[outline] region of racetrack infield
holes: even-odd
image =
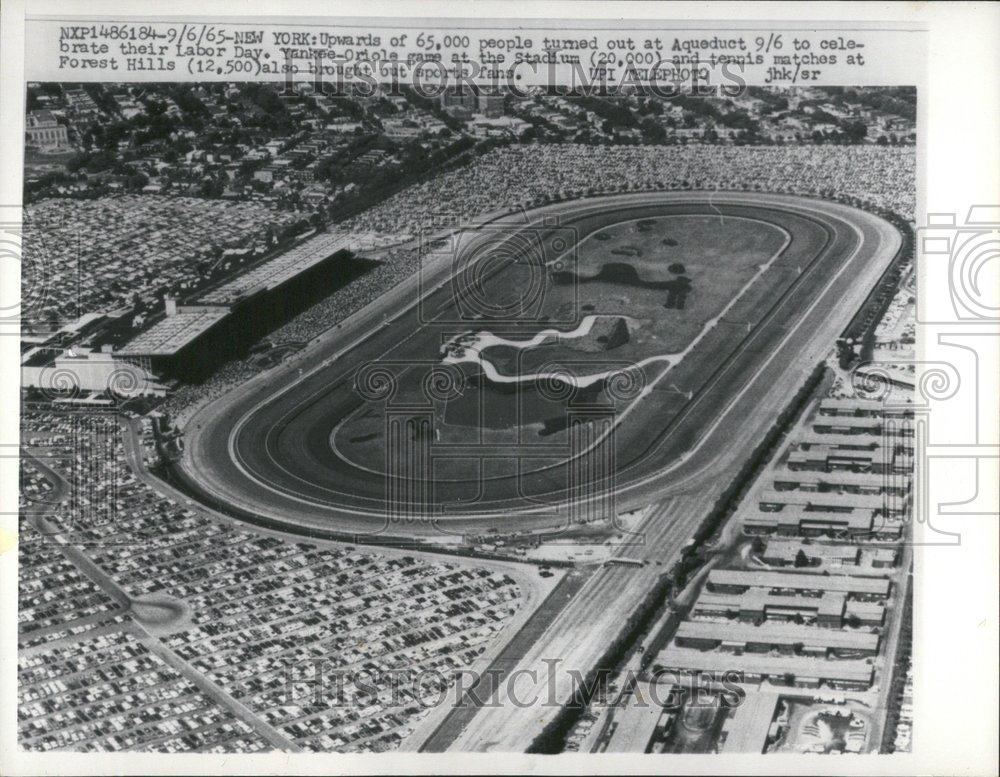
[[[712,196],[671,193],[582,201],[561,206],[559,222],[540,216],[503,230],[496,222],[481,242],[508,247],[491,253],[469,243],[468,253],[489,268],[476,275],[474,293],[496,305],[464,310],[453,280],[432,291],[330,361],[298,374],[287,369],[209,408],[193,431],[189,424],[185,471],[193,485],[250,513],[297,525],[404,534],[435,534],[514,525],[516,516],[531,514],[522,524],[554,525],[568,520],[561,506],[571,494],[589,506],[610,490],[618,491],[687,463],[737,394],[745,395],[761,366],[777,351],[791,351],[804,315],[822,318],[831,313],[857,278],[854,263],[887,262],[883,221],[847,207],[772,195]],[[530,381],[512,387],[485,380],[475,364],[460,364],[465,392],[455,393],[452,385],[428,386],[428,375],[441,364],[442,344],[463,333],[484,331],[523,341],[545,330],[569,331],[593,314],[651,320],[652,305],[669,291],[660,286],[683,274],[693,283],[684,309],[664,308],[663,315],[685,324],[665,332],[652,325],[613,350],[586,350],[580,341],[550,339],[536,349],[491,356],[509,375],[550,363],[534,352],[549,348],[577,376],[625,371],[635,384],[615,393],[606,382],[567,392],[565,383]],[[740,257],[755,254],[728,285],[740,292],[699,308],[699,291],[726,285],[706,276],[729,257],[724,250],[750,224],[765,225],[736,249]],[[595,263],[587,254],[596,236],[646,221],[646,235],[631,231],[627,250]],[[685,252],[684,225],[712,225],[725,237],[696,256]],[[660,353],[674,354],[686,341],[690,347],[680,360],[642,364],[643,355],[655,355],[649,336],[670,340]],[[502,291],[537,287],[541,267],[542,303],[532,307]],[[650,224],[669,224],[673,237],[653,236],[665,248],[662,262],[650,250]],[[547,252],[548,242],[570,228],[578,244]],[[606,277],[609,264],[614,274],[628,264],[635,277]],[[575,269],[578,283],[551,277]],[[748,282],[749,272],[762,261],[768,267]],[[704,263],[712,252],[718,255],[714,267]],[[703,245],[711,227],[697,236]],[[386,379],[395,392],[384,395]],[[669,271],[679,261],[684,272]]]

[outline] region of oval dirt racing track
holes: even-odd
[[[785,396],[829,349],[897,252],[902,240],[892,225],[868,213],[831,202],[782,195],[726,192],[654,192],[577,200],[496,219],[460,245],[458,251],[475,252],[486,242],[545,240],[567,226],[582,239],[607,225],[671,215],[740,219],[771,225],[789,237],[771,263],[711,325],[680,363],[643,374],[644,392],[615,408],[609,427],[615,431],[585,450],[538,441],[464,440],[446,447],[432,436],[416,451],[408,450],[399,476],[337,448],[337,428],[364,416],[374,404],[388,417],[392,398],[377,402],[360,395],[355,376],[366,365],[387,363],[401,375],[435,362],[442,340],[464,331],[496,328],[500,320],[462,320],[452,276],[468,257],[443,254],[419,273],[324,335],[292,359],[200,408],[185,426],[185,448],[179,472],[191,490],[252,520],[303,533],[374,540],[547,527],[566,523],[569,494],[578,512],[644,504],[704,477],[716,477],[741,454],[728,443],[749,424],[766,429],[775,416],[762,405],[766,393],[783,384]],[[567,484],[580,480],[579,456],[604,462],[592,481],[571,492]],[[551,326],[565,331],[580,322],[517,325],[526,334]]]

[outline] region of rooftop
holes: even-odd
[[[779,557],[792,561],[801,549],[808,558],[835,559],[856,559],[860,550],[858,546],[841,544],[827,545],[813,543],[807,545],[799,540],[768,539],[762,556],[767,557]]]
[[[787,491],[777,491],[766,489],[759,494],[759,503],[776,504],[790,506],[809,506],[815,510],[826,507],[830,508],[872,511],[884,508],[889,501],[885,495],[851,494]]]
[[[228,315],[229,309],[222,307],[188,309],[166,317],[128,343],[118,352],[121,356],[170,356],[175,354]]]
[[[806,524],[820,526],[841,527],[856,531],[871,531],[885,524],[885,519],[873,517],[872,511],[857,511],[838,513],[826,513],[818,511],[808,511],[802,505],[789,505],[780,511],[768,512],[761,511],[745,515],[743,519],[744,524],[770,527],[781,526],[801,526]]]
[[[894,465],[896,458],[896,453],[893,449],[879,447],[872,450],[851,450],[814,445],[812,449],[808,451],[800,449],[790,451],[788,455],[788,461],[794,463],[802,462],[821,461],[825,462],[831,459],[850,459],[859,463],[867,461],[870,466],[883,466]]]
[[[898,486],[898,479],[889,480],[884,473],[840,471],[828,472],[790,471],[780,471],[774,475],[774,483],[793,483],[801,485],[820,484],[826,484],[832,486],[856,486],[865,487],[888,486]]]
[[[879,635],[868,632],[825,628],[815,626],[766,622],[760,625],[738,622],[685,621],[681,623],[675,635],[677,639],[717,640],[724,643],[758,643],[791,646],[799,644],[811,649],[837,649],[877,651],[879,643]]]
[[[352,234],[333,232],[316,235],[274,258],[238,277],[201,296],[199,302],[207,304],[227,304],[265,290],[273,289],[330,257],[339,251],[353,248],[357,242]]]
[[[877,447],[882,447],[882,441],[881,436],[844,434],[820,434],[809,432],[799,442],[803,444],[836,447],[863,448],[873,450]]]
[[[818,415],[810,422],[814,429],[823,428],[872,430],[871,433],[877,433],[881,430],[883,422],[882,418],[873,416],[866,417],[862,416],[836,415]]]
[[[871,683],[874,668],[864,660],[835,660],[798,656],[769,656],[765,654],[743,654],[739,656],[720,652],[680,648],[671,646],[659,654],[657,662],[666,668],[692,672],[710,672],[714,673],[733,672],[749,673],[779,677],[788,673],[801,678]]]
[[[713,569],[709,572],[708,583],[717,585],[759,587],[768,588],[783,588],[801,590],[840,591],[852,593],[887,595],[889,591],[889,581],[884,579],[842,575],[827,575],[769,571],[754,571]]]
[[[815,610],[820,615],[839,616],[843,613],[847,594],[841,591],[835,592],[826,592],[820,597],[806,597],[782,594],[773,594],[766,590],[752,588],[740,594],[715,593],[707,591],[701,593],[694,606],[696,610],[702,607],[727,608],[734,610],[753,610],[762,612],[769,607],[805,609]]]
[[[852,415],[856,413],[870,413],[880,415],[901,415],[905,409],[888,406],[879,401],[850,398],[824,398],[820,403],[819,410],[821,414]],[[904,411],[912,415],[912,409]]]

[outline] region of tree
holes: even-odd
[[[148,176],[140,172],[136,172],[128,177],[127,184],[127,188],[131,191],[141,191],[149,182]]]
[[[809,566],[809,560],[807,556],[802,549],[799,549],[795,557],[794,562],[794,567],[799,568],[805,567]]]
[[[847,121],[842,126],[842,130],[848,142],[852,144],[857,144],[863,141],[867,134],[867,126],[862,121]]]
[[[653,119],[647,117],[641,124],[641,128],[645,141],[650,144],[663,144],[666,140],[667,134],[665,129],[660,123]]]

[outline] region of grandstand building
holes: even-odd
[[[149,358],[155,373],[187,380],[200,380],[213,372],[219,364],[244,355],[254,343],[307,306],[326,296],[370,269],[372,262],[353,255],[364,245],[363,236],[338,232],[317,234],[237,277],[201,293],[185,305],[170,297],[166,300],[164,317],[126,344],[118,354],[128,358]]]

